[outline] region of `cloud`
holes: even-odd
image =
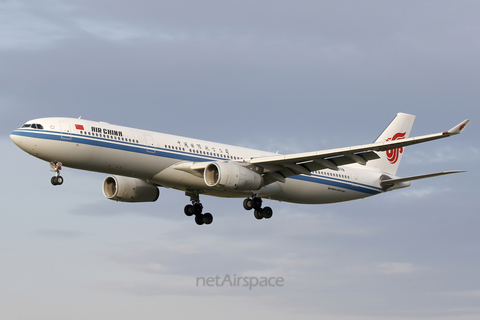
[[[175,41],[185,38],[182,34],[169,33],[162,31],[158,25],[149,29],[141,25],[136,25],[106,17],[93,17],[83,16],[80,6],[66,5],[59,1],[48,1],[40,3],[17,0],[11,0],[0,3],[0,50],[19,49],[33,50],[50,48],[63,40],[80,38],[86,34],[102,40],[113,42],[123,42],[138,39],[147,39],[151,41]]]
[[[427,148],[428,151],[412,150],[407,150],[408,154],[404,158],[406,163],[418,165],[419,164],[425,165],[439,163],[454,163],[462,160],[466,160],[476,162],[480,159],[480,148],[473,146],[456,147],[449,145],[444,145],[433,148]],[[461,139],[465,136],[454,137],[457,139]],[[464,141],[457,141],[458,143],[462,143]]]
[[[69,38],[72,36],[71,30],[60,20],[52,19],[36,12],[33,7],[22,1],[11,0],[0,3],[0,49],[44,49],[51,46],[61,40]]]
[[[90,19],[77,19],[76,22],[79,27],[83,30],[99,38],[104,39],[111,41],[122,41],[146,37],[150,34],[141,28],[136,26],[131,26],[127,24],[121,23],[112,22],[104,21],[98,21]]]
[[[408,189],[397,192],[399,194],[405,197],[423,198],[431,195],[434,194],[449,192],[451,189],[447,187],[434,187],[436,186],[428,187],[421,187],[413,185],[413,181],[412,184]]]
[[[392,262],[390,263],[383,263],[378,265],[378,268],[383,272],[381,273],[394,275],[395,274],[409,274],[421,272],[430,270],[430,268],[428,267],[421,266],[417,266],[411,263],[404,263]]]
[[[73,238],[77,238],[86,235],[85,233],[81,232],[67,230],[57,229],[40,229],[39,231],[38,229],[38,234],[45,237],[58,238],[66,238],[64,239]]]
[[[473,297],[475,298],[480,297],[480,290],[472,290],[468,291],[461,291],[445,292],[444,294],[446,295],[462,297]]]

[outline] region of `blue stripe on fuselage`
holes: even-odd
[[[144,154],[185,161],[198,161],[223,160],[229,160],[231,159],[211,156],[198,156],[189,152],[177,151],[173,152],[169,149],[154,147],[147,147],[146,145],[98,137],[81,135],[72,133],[62,135],[70,137],[68,138],[62,138],[61,133],[57,131],[26,129],[17,129],[10,134],[14,135],[42,139],[76,143],[100,147]],[[373,195],[384,191],[379,188],[346,180],[331,178],[327,178],[323,176],[313,174],[313,176],[299,175],[288,177],[288,179],[293,179],[332,186],[368,194]],[[155,153],[146,151],[154,149]]]
[[[299,175],[290,177],[289,178],[298,180],[327,185],[359,192],[368,194],[373,195],[383,192],[383,190],[379,188],[374,188],[376,187],[361,184],[352,182],[347,180],[335,179],[328,179],[322,176],[316,175],[309,176],[303,175]]]

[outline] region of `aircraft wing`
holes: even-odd
[[[461,133],[470,121],[468,119],[463,121],[451,129],[447,131],[439,133],[409,138],[401,140],[394,140],[341,148],[303,153],[255,158],[246,161],[251,164],[263,167],[265,171],[264,179],[266,180],[267,184],[276,181],[284,182],[286,177],[301,174],[310,174],[314,171],[329,168],[333,170],[338,170],[338,166],[353,163],[358,163],[364,165],[371,160],[380,158],[375,152],[380,152],[447,137]]]

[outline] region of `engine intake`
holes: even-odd
[[[259,174],[250,170],[247,168],[233,163],[219,162],[210,163],[205,169],[204,174],[204,180],[207,186],[212,187],[219,187],[228,190],[258,190],[263,184],[263,177]]]
[[[153,202],[157,200],[160,192],[157,186],[139,179],[120,176],[108,176],[103,183],[103,192],[105,197],[114,201],[129,202]]]

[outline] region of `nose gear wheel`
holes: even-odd
[[[50,164],[50,168],[51,166],[53,173],[54,171],[56,175],[51,178],[51,182],[53,186],[62,185],[64,181],[64,180],[62,176],[60,176],[60,172],[62,164],[63,163],[57,162],[51,162]]]

